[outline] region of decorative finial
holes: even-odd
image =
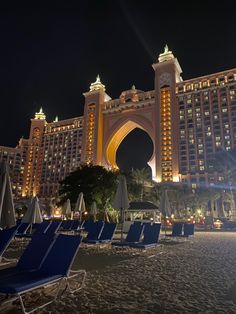
[[[44,115],[42,107],[40,107],[40,111],[37,113],[36,111],[35,116],[34,120],[35,119],[45,120],[46,118],[45,113]]]
[[[166,44],[164,48],[164,52],[160,54],[158,59],[160,63],[161,62],[167,61],[173,59],[174,59],[174,55],[173,55],[172,51],[170,51],[167,44]]]
[[[105,85],[102,84],[100,78],[99,74],[98,76],[97,74],[96,80],[93,84],[92,82],[90,86],[90,91],[93,91],[103,89],[101,90],[105,91]]]

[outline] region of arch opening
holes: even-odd
[[[136,169],[149,168],[151,173],[151,169],[148,164],[153,154],[153,144],[152,140],[148,134],[148,133],[141,129],[137,127],[131,131],[123,140],[120,144],[117,150],[116,155],[116,163],[121,171],[128,171],[132,169]]]
[[[149,164],[152,169],[150,162],[153,158],[154,154],[154,145],[152,137],[152,130],[148,124],[142,121],[141,124],[135,121],[129,120],[126,123],[118,125],[109,139],[106,146],[105,151],[105,158],[107,166],[114,168],[118,168],[118,163],[120,167],[125,169],[141,167],[143,165]],[[135,160],[137,156],[143,156],[146,162],[136,162],[139,164],[129,165],[123,165],[120,161],[120,157],[117,158],[117,150],[121,144],[119,151],[121,150],[124,159],[127,158],[129,160]],[[129,147],[127,153],[125,147],[127,140]],[[133,157],[125,157],[126,154]],[[132,151],[136,153],[132,156]],[[148,143],[148,147],[144,146]],[[123,145],[121,145],[124,139]],[[152,171],[154,173],[153,168]],[[125,141],[126,136],[127,138]]]

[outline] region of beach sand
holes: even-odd
[[[161,239],[159,247],[146,250],[113,248],[109,246],[87,246],[82,244],[78,254],[73,265],[73,269],[82,268],[88,271],[84,288],[74,294],[65,293],[54,303],[39,311],[39,313],[120,313],[177,313],[181,314],[188,313],[236,313],[236,233],[228,232],[196,232],[193,238],[185,239]],[[15,304],[8,309],[0,308],[1,313],[20,313],[19,306]],[[28,296],[28,302],[35,301],[35,296]],[[14,252],[14,248],[10,248],[8,255]]]

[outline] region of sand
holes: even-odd
[[[112,248],[108,246],[90,246],[82,245],[73,265],[73,269],[82,268],[87,269],[87,276],[84,288],[73,295],[66,293],[59,298],[55,303],[39,311],[39,313],[156,313],[228,313],[236,313],[236,233],[228,232],[197,232],[192,239],[168,240],[161,239],[160,244],[157,248],[146,250]],[[20,313],[19,307],[15,304],[6,310],[1,308],[1,313]],[[36,299],[29,296],[28,300]],[[11,249],[8,254],[11,255]]]

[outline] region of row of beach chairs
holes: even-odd
[[[71,271],[71,267],[80,245],[82,239],[80,235],[50,234],[38,234],[33,237],[21,256],[16,266],[0,270],[0,295],[6,296],[6,302],[11,302],[18,299],[20,301],[21,307],[23,313],[32,313],[30,312],[26,312],[23,296],[29,292],[42,287],[46,287],[53,284],[58,284],[54,298],[34,309],[31,311],[35,311],[37,308],[41,308],[49,304],[55,300],[60,290],[62,282],[65,281],[66,287],[72,292],[79,290],[83,287],[86,274],[84,270]],[[80,279],[80,280],[73,291],[71,290],[70,280],[74,281]]]
[[[192,223],[185,223],[177,222],[173,224],[172,233],[173,234],[167,234],[167,236],[176,237],[186,237],[193,236],[194,234],[195,225]]]
[[[160,236],[161,224],[159,223],[135,223],[131,224],[126,237],[124,241],[117,241],[111,242],[112,246],[121,247],[128,247],[145,249],[154,247],[158,245],[159,237]]]

